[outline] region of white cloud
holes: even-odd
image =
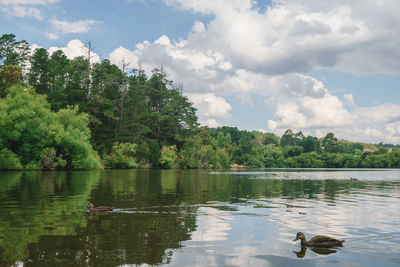
[[[54,17],[49,20],[49,21],[53,28],[59,32],[64,34],[69,33],[84,33],[89,31],[93,25],[101,23],[99,21],[91,20],[88,19],[84,20],[80,20],[71,22],[63,20],[58,20],[58,19]]]
[[[55,40],[59,38],[59,36],[53,33],[47,33],[45,34],[49,39],[54,40]]]
[[[165,0],[166,3],[196,12],[213,14],[215,18],[207,26],[207,33],[197,37],[198,44],[207,44],[207,49],[224,49],[231,61],[239,67],[250,67],[260,72],[274,74],[278,73],[299,72],[304,73],[316,68],[330,68],[363,73],[399,73],[400,55],[396,49],[400,42],[400,30],[398,18],[400,7],[394,0],[370,1],[355,0],[349,1],[337,0],[328,5],[314,0],[297,1],[291,0],[274,1],[275,4],[267,8],[265,12],[261,13],[253,6],[253,0],[232,0],[209,1]]]
[[[42,20],[43,18],[41,10],[34,6],[44,6],[52,4],[59,2],[59,0],[0,0],[0,10],[7,16],[13,16],[22,18],[23,17],[33,18],[38,20]]]
[[[28,7],[16,5],[14,6],[1,8],[1,11],[6,14],[9,15],[17,17],[29,17],[34,18],[38,20],[42,20],[43,18],[39,9],[32,7]]]
[[[199,120],[201,124],[206,125],[213,127],[220,126],[216,119],[225,120],[230,117],[229,111],[233,108],[228,104],[224,98],[215,95],[211,93],[201,94],[187,94],[187,96],[194,106],[198,111],[199,116]]]
[[[84,50],[88,48],[79,40],[75,39],[76,40],[71,40],[67,45],[66,47],[50,47],[47,51],[51,54],[58,50],[62,50],[67,57],[67,58],[72,59],[81,56],[86,57],[87,55]],[[94,52],[92,50],[91,57],[91,63],[97,63],[101,61],[100,57]]]
[[[355,105],[354,98],[352,94],[344,94],[344,99],[345,103],[351,107],[354,107]]]
[[[140,61],[142,69],[148,72],[156,66],[163,66],[171,80],[183,84],[185,93],[198,109],[198,113],[201,123],[213,126],[222,125],[229,117],[229,112],[232,108],[225,100],[226,96],[235,96],[241,98],[246,103],[253,103],[252,98],[264,98],[270,117],[267,122],[269,129],[280,133],[284,128],[295,128],[319,135],[332,130],[341,138],[373,140],[399,140],[399,127],[389,121],[400,115],[399,105],[391,106],[393,114],[389,116],[386,105],[379,107],[370,107],[374,114],[356,106],[353,94],[344,94],[342,100],[330,92],[321,81],[306,74],[313,70],[328,69],[359,73],[400,73],[400,54],[398,50],[400,43],[400,23],[397,18],[400,8],[394,1],[384,0],[378,2],[357,0],[348,1],[337,0],[328,5],[317,0],[305,0],[300,2],[293,0],[278,0],[261,13],[251,0],[163,0],[168,4],[185,10],[214,15],[208,23],[196,21],[186,39],[175,41],[164,35],[153,42],[145,41],[136,45],[132,50],[122,47],[117,48],[109,56],[113,63],[117,64],[123,60],[132,62],[131,68]]]
[[[137,54],[135,52],[120,46],[120,47],[116,49],[110,53],[109,58],[111,63],[121,67],[121,64],[124,63],[129,64],[128,67],[129,69],[136,68],[139,64],[139,58]]]

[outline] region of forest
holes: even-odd
[[[282,136],[264,132],[240,130],[236,127],[225,126],[216,128],[200,127],[194,106],[183,93],[181,86],[177,86],[170,80],[162,67],[155,68],[149,75],[139,68],[126,72],[124,64],[118,66],[105,59],[98,63],[93,63],[91,46],[83,48],[84,56],[68,59],[61,49],[51,54],[43,47],[32,51],[28,42],[16,39],[15,34],[3,34],[0,39],[0,170],[40,170],[126,168],[209,168],[226,169],[233,165],[240,166],[276,168],[280,167],[303,168],[400,168],[400,147],[381,143],[376,145],[339,140],[331,132],[319,138],[288,129]]]

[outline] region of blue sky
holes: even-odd
[[[279,134],[289,128],[322,137],[331,130],[339,138],[369,142],[400,143],[400,51],[400,22],[398,18],[400,7],[394,0],[371,1],[357,0],[333,0],[329,2],[314,0],[257,0],[91,0],[0,0],[0,33],[15,33],[18,39],[25,39],[32,45],[48,48],[50,52],[61,49],[71,58],[80,54],[85,41],[91,40],[99,60],[107,58],[117,65],[123,60],[129,62],[131,67],[137,67],[139,62],[147,72],[157,66],[164,66],[171,80],[183,84],[184,92],[197,108],[200,121],[203,125],[215,126],[230,125],[249,130],[262,130]]]

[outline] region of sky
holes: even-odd
[[[129,63],[129,68],[143,68],[149,75],[154,67],[163,66],[170,80],[183,86],[183,91],[196,108],[200,123],[212,127],[227,125],[246,130],[273,132],[280,135],[288,128],[315,136],[321,137],[332,131],[339,139],[364,142],[400,144],[400,5],[398,0],[301,0],[127,0],[0,0],[0,34],[14,33],[17,40],[25,39],[34,47],[44,47],[51,52],[61,49],[71,58],[81,55],[83,47],[89,40],[94,47],[97,61],[107,59],[120,66],[123,61]]]

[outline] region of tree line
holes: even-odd
[[[228,168],[234,163],[254,167],[351,167],[400,167],[400,152],[399,148],[378,145],[379,149],[373,152],[365,150],[362,144],[338,141],[332,132],[321,138],[304,136],[302,132],[296,133],[289,129],[280,137],[272,133],[250,132],[227,126],[218,128],[199,127],[195,107],[182,93],[182,89],[169,80],[163,68],[155,68],[149,76],[140,68],[125,73],[126,64],[122,61],[122,69],[105,59],[98,63],[91,62],[91,45],[85,48],[85,56],[70,59],[60,50],[51,54],[41,47],[31,52],[27,41],[17,41],[14,34],[3,34],[0,39],[0,169],[82,169],[115,168]]]

